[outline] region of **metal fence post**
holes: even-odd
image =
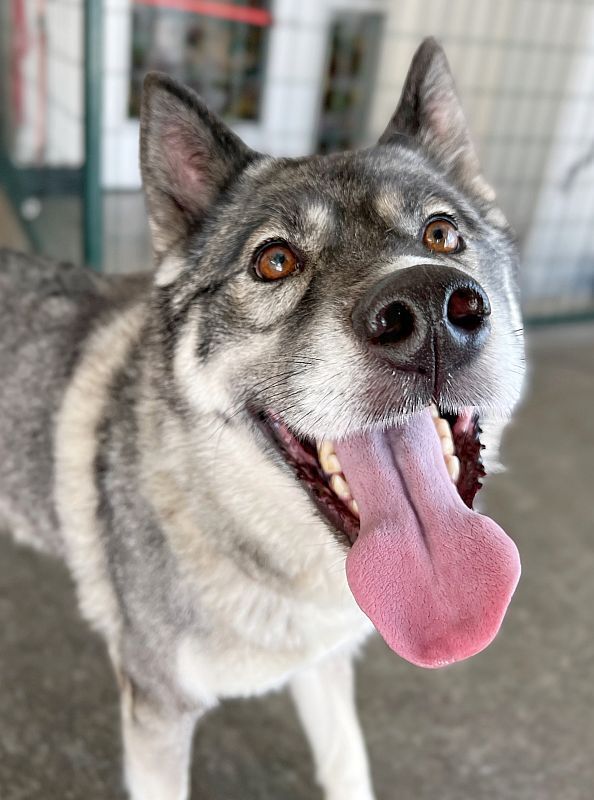
[[[85,159],[83,173],[83,248],[85,264],[98,271],[103,267],[103,216],[101,182],[101,148],[103,35],[103,0],[85,0],[84,11],[84,147]]]

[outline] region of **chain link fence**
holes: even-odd
[[[36,245],[54,255],[73,257],[82,251],[72,243],[84,230],[79,180],[95,175],[103,194],[103,268],[112,272],[150,267],[150,249],[137,159],[139,86],[147,69],[162,68],[201,92],[251,146],[276,155],[299,155],[365,145],[377,138],[394,108],[413,52],[424,35],[436,35],[446,48],[486,175],[497,191],[500,203],[517,232],[523,259],[522,277],[525,312],[531,320],[594,315],[594,239],[590,233],[594,220],[594,0],[251,0],[97,0],[103,14],[102,119],[85,123],[100,125],[101,171],[84,171],[84,40],[84,0],[18,0],[2,6],[0,48],[3,116],[0,161],[3,187],[22,219],[37,214]]]

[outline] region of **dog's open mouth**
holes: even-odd
[[[337,530],[352,545],[357,538],[360,518],[358,504],[346,479],[333,441],[326,439],[316,443],[296,437],[277,413],[268,413],[261,416],[262,421],[271,432],[276,443],[285,459],[308,490],[320,510]],[[461,498],[468,507],[472,508],[474,499],[481,486],[485,473],[481,456],[479,416],[471,408],[458,414],[442,414],[433,404],[430,411],[440,444],[446,469]]]
[[[279,416],[270,412],[260,417],[282,454],[328,520],[351,544],[346,563],[348,582],[355,599],[391,647],[408,660],[421,666],[438,667],[470,656],[482,650],[495,637],[520,575],[519,557],[514,542],[490,519],[471,509],[483,475],[479,420],[471,409],[447,418],[434,406],[408,418],[397,427],[356,434],[340,441],[307,442],[295,436]]]

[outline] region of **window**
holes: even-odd
[[[138,117],[143,76],[148,70],[157,69],[165,72],[196,90],[213,110],[221,115],[234,120],[254,120],[258,119],[262,87],[266,33],[271,20],[267,0],[248,0],[241,4],[235,1],[199,0],[136,0],[133,12],[132,31],[132,68],[129,107],[129,116]]]
[[[379,45],[381,38],[382,17],[373,13],[346,12],[336,17],[330,29],[330,41],[320,119],[318,139],[318,150],[322,153],[352,148],[360,144],[365,134],[365,124],[369,101],[373,92]]]

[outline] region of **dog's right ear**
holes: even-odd
[[[140,162],[144,188],[147,200],[150,226],[157,263],[184,243],[189,233],[198,226],[215,198],[256,156],[219,118],[210,111],[194,92],[161,73],[151,71],[144,80],[140,122]]]
[[[414,55],[404,86],[398,107],[379,141],[380,145],[399,141],[403,135],[416,143],[434,162],[437,166],[475,194],[491,202],[495,194],[482,177],[478,158],[471,139],[446,56],[442,48],[434,38],[428,37],[421,44]]]

